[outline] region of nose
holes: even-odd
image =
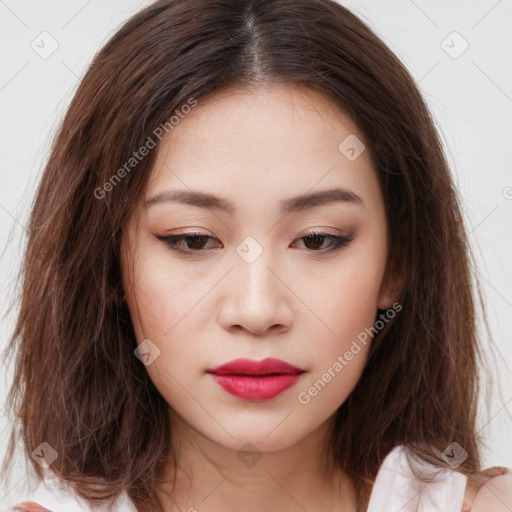
[[[235,268],[229,273],[229,279],[224,280],[223,300],[220,307],[218,320],[224,329],[233,332],[244,330],[256,336],[268,336],[288,331],[293,325],[293,313],[290,302],[294,296],[288,285],[286,277],[277,265],[266,257],[265,250],[255,261],[248,263],[242,259],[238,260],[235,264]]]

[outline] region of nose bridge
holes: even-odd
[[[245,300],[246,306],[253,301],[256,306],[259,301],[268,304],[274,300],[274,294],[279,286],[279,281],[275,275],[276,260],[273,256],[272,251],[268,248],[264,248],[262,244],[258,242],[252,237],[247,237],[237,248],[239,259],[235,265],[236,269],[235,274],[239,284],[241,295]]]
[[[279,277],[280,269],[279,264],[272,251],[266,248],[252,237],[247,237],[236,249],[237,254],[234,260],[234,268],[230,280],[222,315],[226,328],[237,324],[254,333],[263,332],[275,325],[284,326],[289,324],[292,317],[290,307],[287,301],[286,288]]]

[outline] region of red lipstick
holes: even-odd
[[[280,394],[295,384],[304,371],[281,360],[273,358],[267,358],[261,361],[245,359],[237,359],[206,371],[222,388],[229,393],[240,398],[251,401],[263,401],[271,399]]]

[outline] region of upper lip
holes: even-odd
[[[300,368],[296,367],[279,359],[273,358],[268,358],[258,361],[249,359],[239,358],[218,366],[207,370],[208,373],[212,373],[218,375],[269,375],[273,374],[280,375],[286,374],[284,375],[297,374],[305,371]]]

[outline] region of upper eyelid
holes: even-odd
[[[349,233],[342,233],[338,232],[332,233],[326,230],[318,228],[313,228],[305,232],[295,238],[298,239],[310,236],[319,235],[336,237],[345,238],[350,238],[354,236]],[[159,238],[166,238],[168,239],[173,238],[204,237],[213,239],[218,240],[218,238],[212,235],[198,231],[193,231],[189,232],[167,233],[163,235],[155,235]]]
[[[313,236],[321,236],[327,239],[332,239],[335,246],[341,242],[341,245],[346,245],[354,240],[355,235],[351,233],[347,234],[335,234],[319,229],[314,229],[314,228],[297,237],[293,241],[300,240]],[[192,232],[188,232],[165,235],[155,235],[158,239],[165,243],[174,240],[177,247],[180,242],[189,238],[205,238],[218,241],[222,244],[219,239],[211,235],[204,234],[198,231],[194,231]],[[197,254],[208,251],[206,249],[193,250],[189,249],[170,249],[173,250],[184,253],[197,253]],[[324,251],[311,251],[321,253]]]
[[[175,230],[168,230],[164,231],[162,236],[209,236],[213,238],[217,238],[216,237],[203,228],[188,227]],[[351,231],[347,229],[348,230],[339,229],[332,227],[313,227],[311,228],[307,228],[300,233],[305,233],[301,236],[307,235],[309,233],[318,233],[339,236],[349,236]],[[332,233],[329,231],[333,231]]]

